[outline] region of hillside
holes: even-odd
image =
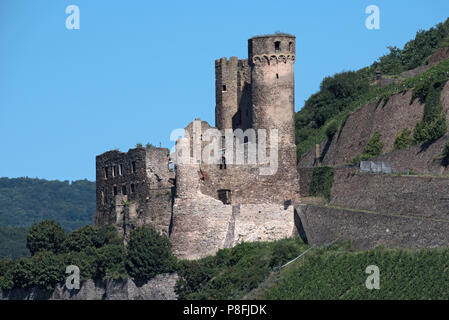
[[[241,244],[233,248],[220,250],[216,255],[196,261],[185,262],[179,273],[185,278],[177,283],[177,291],[181,299],[199,299],[204,300],[227,299],[272,299],[277,300],[314,299],[347,300],[384,299],[448,299],[449,274],[448,269],[449,249],[403,250],[394,250],[381,248],[365,251],[355,251],[349,243],[336,243],[328,247],[312,248],[297,239],[287,239],[269,243],[251,243]],[[370,290],[366,288],[365,282],[369,274],[365,273],[366,268],[371,265],[379,266],[380,276],[380,290]],[[278,267],[303,254],[300,258],[280,269]]]
[[[447,76],[437,75],[429,69],[438,69],[438,65],[445,59],[449,57],[449,19],[426,31],[418,31],[414,39],[405,44],[404,48],[389,47],[390,53],[380,58],[370,66],[356,71],[343,72],[323,79],[319,91],[311,96],[305,103],[302,109],[296,113],[295,118],[297,151],[299,161],[310,155],[312,148],[316,144],[321,144],[321,151],[326,151],[330,146],[330,140],[340,129],[345,127],[346,121],[353,112],[365,106],[372,109],[371,113],[376,110],[391,109],[388,107],[397,107],[399,100],[403,100],[400,104],[404,106],[411,104],[411,109],[404,110],[403,115],[410,114],[409,118],[402,119],[398,117],[391,119],[387,113],[380,114],[386,118],[378,118],[379,122],[387,120],[385,125],[395,126],[397,121],[402,121],[402,125],[412,129],[423,116],[424,105],[432,105],[428,113],[436,118],[435,111],[438,106],[433,106],[437,94],[441,94],[443,87],[447,80]],[[349,147],[356,151],[362,148],[371,133],[370,113],[359,126],[362,137],[353,139]],[[427,72],[427,81],[432,79],[433,83],[422,81],[419,75]],[[430,101],[426,103],[426,96],[430,91]],[[422,122],[430,122],[435,119],[425,118]],[[405,94],[413,94],[413,96],[400,97]],[[430,84],[437,85],[430,90]],[[443,71],[448,72],[446,64]],[[357,154],[350,154],[351,158]],[[338,148],[344,149],[347,145]]]
[[[48,219],[53,219],[60,223],[66,231],[71,231],[87,224],[92,224],[95,213],[95,182],[84,180],[70,182],[66,181],[50,181],[41,179],[23,178],[0,178],[0,259],[6,257],[16,258],[28,255],[28,251],[25,246],[27,230],[33,223]]]
[[[80,227],[86,224],[92,224],[95,211],[95,182],[84,180],[74,181],[71,183],[67,181],[50,181],[42,179],[22,178],[0,178],[0,226],[21,227],[29,227],[34,223],[46,219],[53,219],[60,223],[65,230],[70,231]]]

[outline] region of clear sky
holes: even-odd
[[[250,1],[238,0],[179,1],[43,0],[0,0],[0,177],[35,177],[60,180],[95,179],[95,156],[115,147],[125,152],[139,142],[172,147],[169,137],[171,130],[184,127],[196,117],[214,124],[214,60],[221,57],[247,58],[247,39],[255,35],[281,31],[296,35],[297,60],[295,66],[296,94],[296,110],[300,109],[307,98],[317,90],[323,77],[345,70],[354,70],[368,65],[386,52],[389,45],[403,46],[420,29],[426,29],[446,19],[449,14],[449,0],[416,1],[412,0],[328,1],[319,0],[307,1]],[[367,5],[377,5],[380,9],[380,30],[368,30],[365,26]],[[66,6],[78,5],[80,12],[80,30],[66,29]]]

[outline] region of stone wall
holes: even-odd
[[[239,172],[233,171],[227,179],[218,176],[220,172],[213,170],[207,171],[204,166],[197,164],[177,164],[177,191],[173,207],[173,221],[170,239],[174,254],[180,258],[195,259],[214,254],[221,248],[230,247],[242,241],[266,241],[290,237],[294,232],[294,225],[292,199],[297,193],[295,189],[271,190],[271,197],[267,192],[267,197],[262,196],[264,189],[258,189],[257,180],[246,180],[255,178],[259,175],[243,171]],[[224,187],[232,192],[228,204],[218,199],[217,190]],[[275,187],[268,183],[264,190]],[[290,201],[286,202],[284,196],[289,196]],[[210,181],[209,185],[204,185],[205,181]],[[229,183],[232,177],[234,185]],[[207,177],[208,173],[216,175]]]
[[[48,292],[38,288],[30,289],[14,289],[10,291],[0,291],[0,300],[176,300],[177,296],[174,290],[176,282],[178,278],[177,274],[161,274],[143,284],[136,284],[132,279],[122,280],[108,280],[104,282],[89,280],[82,284],[79,290],[68,290],[63,284],[59,284],[54,291]]]
[[[351,240],[355,248],[364,249],[371,249],[380,246],[392,248],[422,248],[445,247],[449,245],[449,220],[443,221],[425,218],[418,218],[406,216],[399,216],[384,214],[378,214],[370,212],[344,209],[322,206],[300,205],[295,208],[297,217],[300,219],[309,243],[314,246],[320,246],[328,244],[337,239],[344,240]]]
[[[300,192],[300,196],[302,197],[306,197],[310,196],[309,189],[310,191],[310,184],[312,179],[314,168],[302,168],[298,166],[297,169],[301,186],[299,190]]]
[[[116,151],[110,151],[98,156],[96,160],[96,176],[97,210],[95,224],[101,226],[107,224],[114,224],[122,235],[128,235],[130,230],[138,226],[149,226],[162,233],[168,235],[170,225],[172,196],[174,192],[174,173],[168,169],[169,155],[169,149],[149,147],[130,149],[127,153]]]
[[[334,173],[334,183],[332,189],[330,204],[336,206],[355,209],[370,210],[378,212],[398,215],[402,215],[443,220],[449,220],[449,198],[448,194],[449,186],[449,177],[421,176],[404,176],[381,174],[359,173],[349,169],[336,169]]]

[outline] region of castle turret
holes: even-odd
[[[251,115],[250,108],[250,69],[247,59],[240,60],[236,57],[232,57],[228,60],[224,58],[215,61],[216,92],[215,126],[220,130],[242,128],[247,129],[250,125],[250,119]]]
[[[249,61],[251,66],[251,97],[253,116],[253,129],[278,129],[279,145],[280,149],[293,149],[295,145],[294,126],[294,72],[295,50],[295,36],[284,34],[273,34],[275,35],[257,36],[248,40]]]
[[[215,126],[220,130],[233,128],[232,121],[238,110],[237,83],[238,57],[232,57],[228,60],[224,58],[215,61],[216,91]]]

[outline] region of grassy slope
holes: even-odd
[[[400,250],[378,249],[361,252],[333,248],[329,250],[318,250],[303,260],[282,271],[277,283],[260,294],[259,298],[270,299],[394,299],[449,299],[449,249],[407,250],[409,251]],[[375,265],[379,267],[380,273],[380,290],[368,290],[364,284],[369,275],[364,272],[369,265]]]
[[[280,270],[270,267],[270,261],[276,260],[275,266],[288,261],[310,248],[299,240],[289,239],[270,243],[253,243],[240,245],[234,248],[222,250],[215,256],[192,262],[192,268],[184,272],[183,276],[187,276],[188,282],[183,284],[182,298],[195,299],[349,299],[449,299],[449,249],[403,250],[395,250],[380,248],[367,251],[356,251],[347,243],[336,244],[326,248],[312,248],[302,257]],[[368,265],[377,265],[380,270],[380,290],[368,290],[364,284],[368,276],[365,272]]]

